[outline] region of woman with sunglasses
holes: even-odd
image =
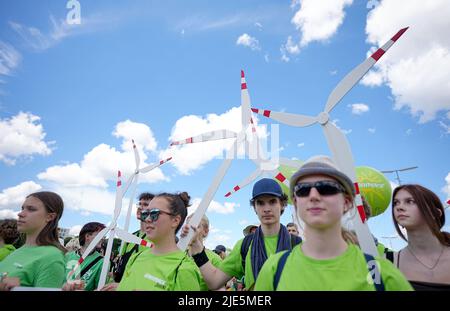
[[[163,193],[155,196],[150,202],[149,206],[144,208],[140,215],[140,220],[145,222],[144,228],[148,239],[152,241],[154,247],[139,252],[131,257],[127,265],[122,279],[117,289],[125,291],[134,290],[174,290],[178,291],[195,290],[200,290],[201,275],[199,270],[187,254],[178,248],[175,241],[175,235],[181,227],[187,215],[187,208],[189,205],[190,196],[185,192],[178,194]]]
[[[330,158],[320,156],[309,159],[290,179],[290,190],[297,214],[303,221],[305,225],[305,240],[290,251],[285,251],[271,256],[263,266],[256,282],[255,290],[404,290],[412,289],[405,277],[388,260],[381,258],[366,258],[365,254],[355,245],[346,242],[342,235],[341,220],[342,216],[353,209],[353,202],[355,191],[353,183],[345,174],[338,170]]]
[[[397,252],[392,254],[393,262],[404,274],[416,290],[450,290],[450,233],[441,231],[445,223],[445,213],[443,205],[436,194],[421,185],[411,184],[405,184],[394,189],[392,205],[392,214],[395,227],[400,237],[408,243],[406,247]],[[406,229],[407,237],[404,235],[399,226],[401,226]]]
[[[61,288],[65,278],[65,264],[64,255],[66,251],[64,247],[59,243],[57,231],[58,226],[58,222],[62,215],[64,205],[63,201],[59,195],[53,192],[36,192],[27,196],[18,215],[17,227],[19,232],[26,235],[26,241],[24,245],[12,253],[0,263],[0,290],[9,290],[17,286],[30,287]]]

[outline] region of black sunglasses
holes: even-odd
[[[149,219],[153,222],[157,221],[161,213],[162,214],[166,214],[171,216],[175,216],[174,214],[160,210],[160,209],[155,208],[150,210],[148,209],[142,210],[140,217],[141,222],[142,221],[145,221]]]
[[[334,195],[340,193],[344,193],[346,192],[343,186],[337,182],[331,181],[318,181],[314,183],[298,183],[294,188],[294,192],[297,197],[306,197],[310,195],[310,190],[314,187],[318,191],[320,195]]]

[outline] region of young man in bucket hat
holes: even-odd
[[[245,289],[252,289],[255,281],[264,262],[272,255],[283,250],[292,249],[292,244],[299,243],[299,239],[292,240],[285,226],[280,223],[280,218],[287,204],[287,196],[282,191],[281,187],[274,179],[264,178],[254,184],[250,202],[261,224],[254,233],[238,241],[230,253],[216,269],[208,260],[203,245],[199,239],[191,241],[191,249],[194,260],[199,268],[205,281],[211,290],[217,289],[233,277],[239,279],[245,276]],[[185,232],[189,229],[186,225]]]

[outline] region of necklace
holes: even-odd
[[[442,255],[445,247],[442,247],[441,252],[439,256],[433,266],[430,267],[425,264],[420,260],[419,259],[412,251],[408,246],[407,248],[408,250],[418,262],[428,269],[431,270],[432,270],[436,267],[439,262]]]

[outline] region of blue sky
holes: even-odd
[[[67,206],[60,225],[75,231],[88,221],[110,222],[112,214],[116,171],[120,168],[127,178],[134,168],[131,139],[136,140],[142,159],[147,165],[167,156],[175,157],[171,162],[141,177],[138,191],[187,191],[198,205],[221,162],[220,156],[231,144],[227,141],[169,148],[170,141],[196,135],[209,130],[223,128],[239,131],[240,69],[244,69],[253,107],[315,116],[321,111],[330,92],[345,75],[400,29],[407,26],[411,27],[357,86],[349,92],[332,112],[330,117],[346,132],[357,166],[367,165],[382,170],[419,166],[416,170],[401,173],[402,182],[420,183],[436,192],[444,202],[450,197],[449,135],[450,131],[450,48],[449,23],[450,5],[446,0],[397,2],[393,0],[371,1],[334,0],[320,1],[202,1],[80,1],[81,24],[68,24],[66,1],[41,1],[37,4],[19,0],[0,2],[0,175],[0,218],[15,216],[26,194],[41,189],[53,190],[62,194]],[[209,248],[221,243],[231,248],[242,236],[242,227],[258,221],[249,205],[251,185],[227,199],[223,195],[256,168],[250,160],[238,159],[233,162],[219,189],[207,214],[213,227],[207,242]],[[319,125],[298,129],[279,124],[280,157],[305,159],[318,154],[331,155]],[[369,221],[370,228],[378,238],[395,235],[389,210]],[[257,117],[260,133],[271,138],[273,121]],[[290,208],[281,221],[290,222]],[[403,244],[396,238],[392,247],[397,248]],[[133,219],[131,227],[136,230],[137,222]],[[385,175],[394,183],[395,175]]]

